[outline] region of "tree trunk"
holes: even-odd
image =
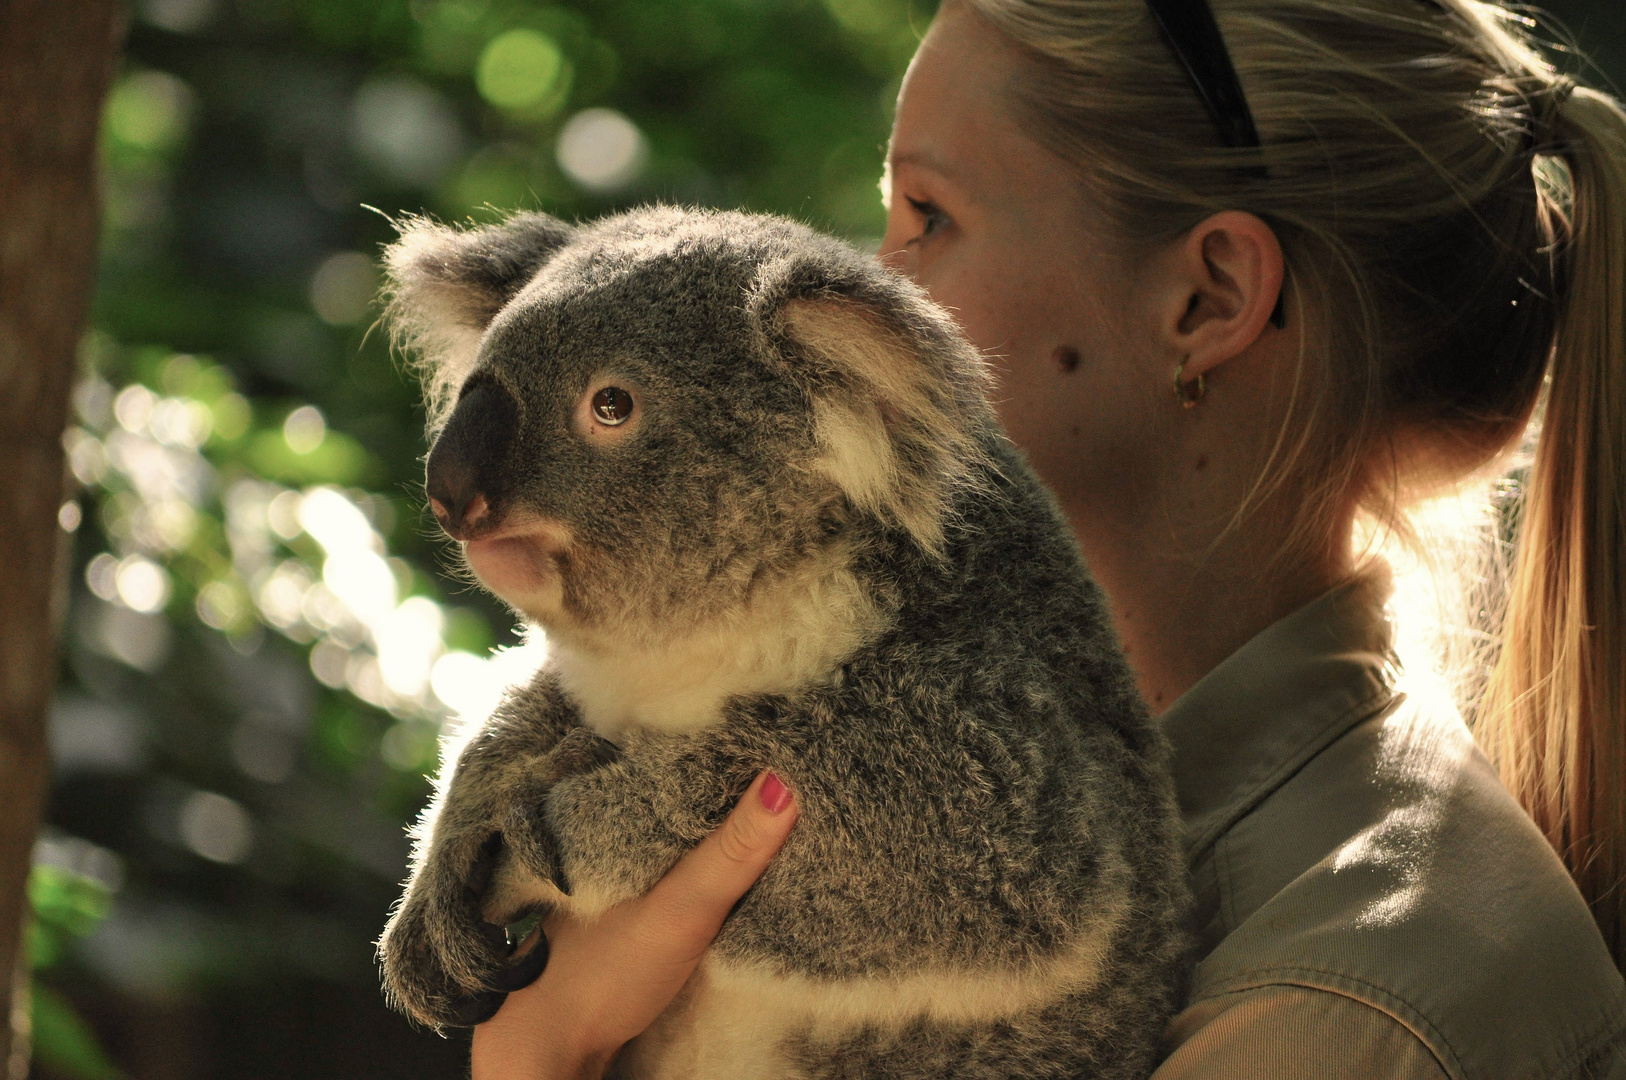
[[[98,234],[96,155],[99,118],[123,26],[119,0],[0,0],[0,974],[0,1017],[9,1017],[31,852],[49,779],[44,720],[56,677],[58,514],[64,488],[62,435],[93,283]],[[0,1022],[0,1067],[11,1059],[11,1024]]]

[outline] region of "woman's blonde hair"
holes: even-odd
[[[1379,519],[1403,529],[1402,494],[1474,473],[1518,442],[1545,391],[1541,435],[1527,485],[1499,655],[1476,713],[1476,735],[1579,884],[1618,963],[1626,956],[1626,456],[1626,113],[1617,100],[1561,77],[1532,44],[1525,16],[1480,0],[1211,0],[1262,137],[1263,148],[1226,148],[1142,0],[967,0],[985,19],[1025,49],[1031,64],[1010,92],[1043,141],[1070,163],[1125,237],[1150,244],[1178,236],[1220,209],[1255,212],[1278,232],[1288,267],[1287,314],[1310,330],[1288,417],[1262,470],[1254,505],[1291,482],[1302,513],[1294,534],[1309,545],[1351,496]]]

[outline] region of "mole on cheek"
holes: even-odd
[[[1079,352],[1071,346],[1063,345],[1055,348],[1052,354],[1052,359],[1058,369],[1065,373],[1071,373],[1077,370],[1080,365],[1081,360]]]
[[[1205,454],[1200,456],[1196,459],[1195,468],[1197,471],[1201,471],[1205,469],[1208,463],[1208,460]]]

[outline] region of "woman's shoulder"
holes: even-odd
[[[1427,681],[1407,682],[1390,652],[1379,584],[1365,583],[1323,598],[1257,638],[1166,713],[1187,832],[1201,949],[1186,1026],[1206,1010],[1220,1016],[1218,1004],[1256,998],[1267,988],[1296,988],[1307,993],[1266,994],[1277,1006],[1328,1014],[1331,1032],[1369,1016],[1369,1034],[1409,1032],[1452,1078],[1587,1076],[1626,1040],[1626,989],[1576,888],[1543,837],[1505,791],[1444,693]]]
[[[1546,842],[1507,794],[1459,721],[1413,694],[1359,722],[1315,756],[1222,834],[1194,867],[1212,949],[1198,967],[1192,997],[1203,1000],[1272,984],[1313,988],[1354,999],[1397,1020],[1425,1043],[1451,1077],[1571,1077],[1626,1032],[1626,991],[1579,894]]]

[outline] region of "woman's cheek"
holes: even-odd
[[[987,354],[1001,354],[1008,344],[1008,336],[1003,330],[998,296],[989,294],[988,274],[970,272],[975,262],[968,259],[926,257],[919,258],[916,278],[936,303],[947,309],[971,343]]]

